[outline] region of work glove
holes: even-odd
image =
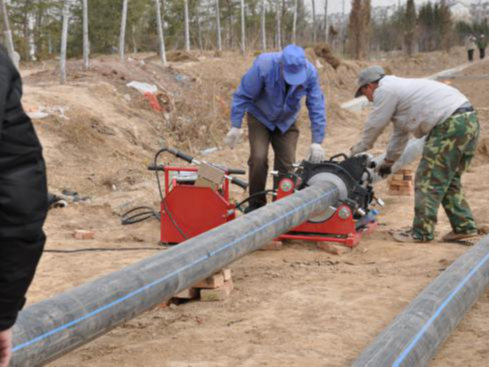
[[[378,173],[383,179],[392,173],[392,167],[394,163],[393,161],[385,160],[383,160],[375,169],[374,171]]]
[[[360,153],[362,153],[367,150],[365,149],[364,149],[363,145],[361,142],[356,144],[350,148],[350,156],[353,156]]]
[[[234,149],[238,143],[240,139],[242,132],[240,128],[232,127],[224,139],[224,142],[229,148]]]
[[[312,163],[319,163],[323,161],[325,156],[324,150],[323,149],[320,144],[316,143],[312,143],[310,149],[309,154],[307,160]]]

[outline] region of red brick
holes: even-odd
[[[74,234],[73,234],[75,239],[82,240],[89,240],[94,239],[95,235],[95,232],[86,230],[75,230]]]
[[[232,280],[228,280],[221,287],[214,289],[203,289],[200,291],[201,301],[207,302],[212,301],[223,301],[228,298],[232,291],[234,287]]]
[[[224,275],[222,274],[217,273],[212,276],[197,283],[193,285],[194,288],[213,289],[220,287],[224,284]]]

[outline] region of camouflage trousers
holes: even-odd
[[[461,175],[467,170],[475,153],[480,132],[480,128],[476,112],[468,112],[452,116],[434,128],[427,139],[424,148],[422,158],[416,173],[415,184],[415,216],[413,224],[413,237],[427,241],[434,239],[434,231],[437,221],[437,214],[441,203],[450,221],[454,233],[468,233],[476,231],[476,226],[472,212],[462,190]]]

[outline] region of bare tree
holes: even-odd
[[[125,36],[126,32],[127,16],[128,0],[123,0],[123,4],[122,15],[120,32],[119,45],[120,60],[123,64],[125,61]]]
[[[15,51],[13,39],[8,16],[7,9],[5,2],[5,0],[0,0],[0,5],[1,9],[0,9],[3,15],[3,22],[5,38],[7,46],[8,53],[12,61],[18,70],[19,67],[19,60],[17,55]]]
[[[328,33],[329,35],[328,28],[328,0],[325,0],[325,5],[324,12],[325,16],[324,21],[325,39],[325,43],[328,43],[329,41]]]
[[[89,35],[88,30],[89,32],[88,23],[88,0],[83,0],[83,53],[84,67],[87,71],[90,67],[90,62],[89,58],[90,52]]]
[[[67,43],[68,34],[69,14],[69,0],[65,0],[64,3],[63,12],[62,35],[61,43],[60,62],[60,67],[61,77],[60,81],[62,85],[66,83],[66,65]]]
[[[221,30],[220,15],[220,11],[219,0],[215,0],[216,6],[216,14],[217,34],[217,43],[218,51],[222,51],[222,43]]]
[[[244,0],[241,0],[241,52],[244,56],[245,52],[245,48],[246,44],[245,45],[246,40],[245,27],[245,7]]]
[[[266,41],[266,0],[262,0],[261,22],[261,42],[262,50],[265,51],[266,51],[267,46]]]
[[[298,4],[298,0],[295,0],[293,14],[293,19],[292,38],[292,43],[295,44],[296,42],[296,36],[297,20]]]
[[[165,44],[164,39],[164,33],[163,29],[161,11],[161,7],[160,0],[155,0],[156,12],[157,22],[158,34],[159,38],[160,58],[162,63],[165,64],[167,63],[166,54]]]
[[[276,0],[276,28],[277,26],[276,33],[276,45],[279,50],[282,49],[282,43],[281,24],[281,17],[280,0]]]
[[[188,0],[184,0],[184,6],[185,26],[185,48],[188,53],[190,50],[190,40],[189,21],[189,17]]]
[[[316,34],[316,13],[315,0],[311,0],[312,4],[312,8],[313,26],[313,43],[315,44],[317,39]]]

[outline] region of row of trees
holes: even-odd
[[[83,6],[87,5],[88,33],[91,53],[111,53],[121,49],[121,41],[123,37],[125,47],[131,52],[155,50],[161,48],[162,30],[167,48],[174,49],[187,49],[194,48],[205,49],[242,48],[279,48],[286,43],[294,41],[301,43],[317,42],[321,31],[323,42],[326,34],[327,25],[310,20],[311,16],[306,9],[306,3],[316,4],[314,0],[109,0],[7,0],[7,8],[14,37],[15,47],[23,60],[50,58],[59,52],[61,39],[63,11],[67,14],[69,33],[67,40],[68,56],[80,56],[83,51]]]
[[[57,55],[61,49],[62,58],[83,55],[88,68],[89,53],[119,53],[123,62],[126,50],[134,52],[159,50],[162,62],[166,62],[166,49],[187,49],[194,48],[216,50],[239,48],[244,53],[246,49],[278,49],[290,42],[301,44],[332,41],[343,46],[355,58],[366,58],[371,50],[387,51],[403,49],[410,56],[417,50],[424,51],[448,49],[455,39],[453,30],[459,34],[467,33],[472,25],[459,24],[454,28],[449,9],[444,0],[424,3],[417,13],[413,0],[409,0],[392,15],[375,21],[371,17],[372,9],[371,0],[353,0],[349,21],[330,26],[326,17],[316,17],[316,0],[0,0],[1,10],[4,16],[0,20],[4,29],[4,42],[8,45],[10,39],[23,60],[50,58]],[[325,0],[325,14],[329,0]],[[10,23],[12,32],[8,33]]]

